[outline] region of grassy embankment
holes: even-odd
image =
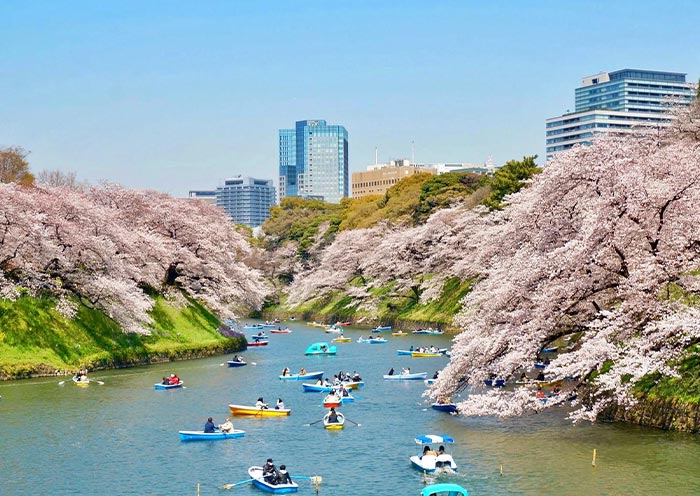
[[[19,378],[56,373],[56,371],[73,371],[79,367],[96,368],[107,368],[225,353],[241,349],[245,346],[241,339],[224,337],[217,330],[221,322],[196,301],[190,300],[185,308],[177,308],[168,303],[163,297],[155,296],[155,305],[151,313],[154,321],[151,327],[152,336],[124,334],[116,323],[97,310],[81,305],[74,320],[67,319],[54,310],[54,299],[24,297],[15,302],[0,300],[0,379]]]
[[[331,322],[348,320],[365,325],[390,324],[396,326],[418,327],[429,325],[448,326],[460,308],[460,300],[471,290],[471,281],[461,281],[457,278],[452,278],[447,281],[439,298],[426,304],[421,304],[417,293],[410,290],[397,293],[391,283],[370,291],[377,304],[372,310],[358,308],[361,303],[341,292],[336,292],[326,297],[310,300],[297,307],[287,307],[282,303],[265,309],[265,315],[295,315],[307,320],[320,320]],[[350,284],[361,284],[358,279]]]

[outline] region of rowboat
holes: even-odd
[[[344,330],[340,327],[336,327],[335,325],[332,325],[324,330],[324,332],[329,333],[342,333],[343,331]]]
[[[397,350],[397,355],[411,356],[410,355],[414,352],[411,350]]]
[[[346,343],[351,342],[351,338],[342,336],[338,336],[331,341],[335,342]]]
[[[248,470],[249,477],[252,479],[252,483],[261,490],[275,494],[283,494],[297,492],[298,490],[298,486],[296,482],[285,484],[273,484],[265,480],[263,476],[263,468],[259,466],[251,466]]]
[[[457,471],[457,466],[451,455],[445,453],[441,454],[421,454],[409,457],[413,467],[425,473],[433,474],[446,473],[452,473]],[[415,438],[414,441],[418,444],[422,445],[435,444],[444,444],[453,443],[454,439],[445,435],[423,435]]]
[[[246,330],[261,330],[265,327],[261,324],[246,324],[248,325],[244,325],[243,329]]]
[[[444,331],[432,329],[420,329],[412,332],[414,333],[412,334],[417,334],[436,335],[440,335],[444,334]]]
[[[457,412],[457,408],[455,404],[453,403],[436,403],[438,402],[431,404],[431,408],[440,411],[451,413],[455,413]]]
[[[303,383],[302,386],[304,392],[331,392],[337,387],[330,385],[327,386],[322,384],[320,385],[307,383]]]
[[[72,379],[73,382],[76,386],[85,387],[89,385],[90,381],[87,377],[80,379],[76,376],[73,376]]]
[[[262,327],[267,329],[271,329],[275,327],[278,327],[278,323],[264,323],[266,324],[262,324]]]
[[[273,329],[269,331],[272,334],[287,334],[292,333],[292,330],[288,328],[284,328],[286,329]]]
[[[388,342],[385,338],[381,338],[380,337],[376,338],[373,338],[368,340],[369,344],[385,344]]]
[[[393,380],[423,380],[427,378],[427,372],[423,372],[421,373],[414,373],[387,375],[382,376],[384,379]]]
[[[318,342],[310,345],[305,351],[305,355],[335,355],[337,350],[336,346],[330,346],[325,342]]]
[[[356,391],[359,387],[363,387],[365,385],[364,381],[359,380],[361,381],[347,381],[342,383],[345,388],[349,390],[352,389],[356,389]]]
[[[269,344],[269,340],[265,339],[261,339],[261,340],[254,341],[252,342],[248,342],[247,345],[249,347],[259,347],[266,346]]]
[[[443,353],[439,352],[422,352],[414,351],[410,353],[412,357],[439,357],[443,356]]]
[[[329,417],[331,412],[329,412],[324,415],[323,420],[324,426],[326,429],[333,430],[343,429],[345,420],[345,418],[343,414],[339,412],[336,412],[337,418],[337,422],[329,422]]]
[[[252,406],[229,404],[230,411],[233,415],[246,416],[261,416],[265,417],[270,416],[287,416],[291,414],[291,409],[262,409],[256,406]]]
[[[234,430],[231,432],[226,432],[218,431],[211,433],[206,433],[203,431],[179,431],[180,441],[205,441],[229,439],[244,437],[245,430]]]
[[[558,349],[557,345],[552,347],[547,347],[542,349],[542,353],[555,353]]]
[[[329,325],[321,323],[315,321],[313,322],[307,322],[307,325],[312,327],[316,327],[323,328],[329,327]]]
[[[339,406],[342,402],[342,398],[337,394],[334,391],[324,397],[323,404],[324,408],[334,408]]]
[[[340,327],[351,326],[352,324],[352,322],[348,321],[344,321],[346,322],[337,322],[336,321],[335,326],[342,326]]]
[[[179,381],[178,383],[174,384],[168,384],[156,383],[154,386],[156,390],[164,390],[178,388],[182,387],[184,383],[184,381]]]
[[[303,374],[299,374],[281,375],[279,376],[280,380],[304,380],[317,379],[323,377],[323,371],[315,371],[313,372],[307,372]]]
[[[467,490],[461,486],[451,483],[441,483],[439,484],[434,484],[424,487],[421,491],[420,496],[469,496]]]
[[[392,326],[380,326],[372,329],[372,332],[379,332],[386,331],[390,331],[392,330]]]
[[[397,332],[392,332],[392,336],[399,337],[405,337],[409,334],[402,331],[395,331]]]
[[[240,360],[242,361],[232,360],[228,360],[227,363],[228,367],[239,367],[247,365],[247,362]]]

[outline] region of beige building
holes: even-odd
[[[367,171],[352,173],[352,197],[357,198],[370,195],[382,195],[391,187],[403,179],[412,175],[421,173],[436,174],[436,169],[412,164],[406,159],[394,160],[384,163],[367,166]]]

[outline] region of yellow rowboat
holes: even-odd
[[[329,420],[330,412],[323,416],[323,421],[325,429],[332,430],[336,430],[343,429],[345,420],[344,414],[337,412],[337,422],[330,422]]]
[[[338,337],[332,340],[334,342],[339,342],[344,343],[351,342],[352,339],[348,337]]]
[[[405,337],[409,334],[402,331],[398,331],[396,332],[392,332],[392,336],[399,337]]]
[[[264,417],[271,416],[287,416],[291,414],[291,409],[261,409],[255,406],[250,406],[230,404],[229,407],[230,411],[233,415],[246,416],[260,416]]]
[[[349,390],[353,389],[357,390],[360,386],[364,386],[364,382],[362,381],[353,381],[351,382],[343,382],[342,384],[345,388]]]

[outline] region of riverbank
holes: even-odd
[[[95,309],[79,304],[75,318],[69,319],[55,311],[55,299],[23,297],[13,302],[5,300],[0,301],[0,380],[22,379],[43,376],[70,375],[77,369],[102,370],[178,360],[185,360],[236,352],[245,349],[246,343],[244,336],[229,331],[225,337],[220,330],[221,322],[202,305],[190,298],[176,303],[154,295],[154,306],[151,312],[153,322],[150,327],[151,335],[125,334],[112,319]]]

